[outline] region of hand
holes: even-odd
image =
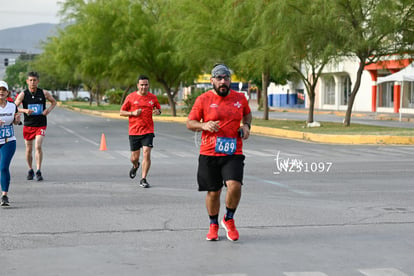
[[[219,125],[219,121],[209,121],[202,124],[202,130],[208,131],[211,132],[218,132],[220,127]]]
[[[15,120],[16,122],[20,122],[21,118],[21,114],[20,113],[16,113],[15,116]]]
[[[28,115],[32,115],[30,114],[34,113],[34,110],[30,109],[27,109],[27,110],[26,114]]]
[[[142,109],[138,109],[136,110],[131,112],[131,115],[134,116],[138,116],[142,113]]]
[[[240,127],[239,131],[242,130],[243,134],[242,139],[244,140],[248,139],[250,134],[250,130],[248,126],[246,125],[242,125],[244,126]]]

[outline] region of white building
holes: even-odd
[[[378,77],[383,77],[399,71],[410,65],[414,59],[410,58],[406,58],[402,59],[397,56],[392,56],[377,63],[366,66],[362,75],[360,87],[355,99],[353,106],[353,111],[362,112],[372,112],[399,113],[401,106],[405,112],[410,113],[414,112],[414,82],[410,81],[400,82],[386,82],[382,83],[377,86],[377,81]],[[315,109],[324,110],[346,110],[349,97],[356,82],[357,73],[359,62],[356,58],[345,60],[336,64],[330,64],[325,67],[316,87],[315,96]],[[294,107],[305,108],[309,106],[307,99],[307,93],[302,83],[295,83],[289,82],[284,86],[272,84],[268,87],[269,103],[269,107]],[[301,105],[299,103],[303,90],[305,95],[305,103]]]

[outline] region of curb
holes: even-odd
[[[375,135],[343,135],[321,134],[309,133],[305,132],[288,130],[273,128],[257,126],[252,125],[251,133],[255,135],[259,135],[282,138],[301,140],[312,142],[331,144],[351,144],[358,145],[356,144],[371,145],[383,145],[387,144],[392,145],[414,145],[414,137],[410,136]],[[127,117],[122,117],[117,113],[102,112],[98,111],[85,110],[77,108],[68,107],[62,104],[58,106],[71,110],[92,115],[115,119],[127,120]],[[186,123],[188,117],[167,117],[158,116],[154,117],[154,122],[167,122]]]
[[[263,127],[252,125],[252,133],[266,136],[286,138],[292,139],[303,140],[313,142],[333,144],[354,144],[377,145],[381,144],[402,145],[414,145],[414,137],[408,136],[377,135],[341,135],[323,134],[319,134],[296,131],[287,130]]]

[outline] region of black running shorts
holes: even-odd
[[[199,160],[197,176],[199,191],[217,191],[221,189],[226,181],[231,180],[239,181],[242,185],[244,169],[244,162],[245,156],[243,155],[212,156],[200,155]]]
[[[154,133],[148,133],[150,134],[140,135],[131,135],[129,136],[130,150],[132,151],[136,151],[140,149],[144,146],[151,147],[152,149],[153,145],[153,138],[155,137]]]

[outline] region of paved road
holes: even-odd
[[[257,136],[253,136],[245,143],[246,165],[242,202],[235,216],[241,236],[240,242],[228,242],[222,229],[219,242],[208,242],[204,240],[209,222],[204,209],[204,194],[196,191],[195,177],[197,152],[195,136],[182,124],[157,122],[152,168],[149,180],[153,187],[149,189],[138,188],[137,181],[128,178],[129,156],[126,121],[95,117],[56,108],[49,118],[49,126],[45,143],[44,182],[25,181],[24,143],[21,138],[21,127],[16,130],[19,139],[17,152],[12,164],[11,208],[0,210],[0,266],[2,275],[224,275],[350,276],[357,275],[379,276],[384,275],[395,276],[414,275],[412,252],[414,236],[414,211],[412,179],[412,166],[414,159],[414,146],[383,146],[327,145]],[[107,151],[98,151],[102,132],[106,137]]]

